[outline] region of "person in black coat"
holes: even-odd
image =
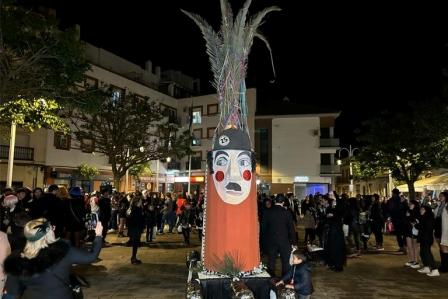
[[[70,199],[63,201],[64,211],[66,218],[65,224],[66,230],[66,238],[71,241],[73,246],[80,247],[81,243],[82,236],[85,231],[85,220],[86,212],[83,195],[80,187],[75,186],[71,188],[69,193]]]
[[[182,211],[179,217],[179,221],[182,228],[182,233],[184,238],[184,242],[186,246],[190,246],[190,234],[191,228],[195,221],[195,216],[194,212],[191,208],[191,203],[187,201],[185,205],[181,207],[181,211]]]
[[[128,235],[130,238],[130,242],[132,246],[132,250],[131,263],[135,265],[143,263],[137,258],[137,251],[140,244],[140,239],[145,225],[145,221],[142,204],[142,196],[137,193],[132,200],[130,208],[130,213],[127,219]]]
[[[344,214],[344,208],[345,206],[341,199],[334,193],[336,197],[336,204],[334,204],[334,200],[327,195],[324,196],[324,206],[326,207],[326,211],[324,231],[325,231],[324,246],[325,261],[330,270],[337,272],[342,272],[346,259],[346,251],[345,240],[342,225],[342,218]]]
[[[150,203],[145,206],[145,214],[146,234],[146,242],[149,243],[153,241],[154,228],[157,224],[157,213],[155,209],[153,204]]]
[[[108,229],[109,222],[111,218],[112,209],[111,206],[111,199],[109,194],[109,190],[105,188],[101,192],[101,198],[100,198],[98,203],[99,207],[99,219],[103,226],[103,242],[106,243],[106,237]]]
[[[277,256],[280,252],[280,256],[282,264],[282,275],[286,274],[290,269],[289,260],[292,245],[297,246],[297,242],[296,233],[291,213],[286,210],[283,206],[285,199],[284,195],[277,195],[276,200],[276,204],[271,208],[266,211],[261,223],[261,230],[264,234],[264,239],[266,242],[266,252],[269,258],[268,267],[269,271],[274,275],[275,271],[275,262]]]
[[[388,200],[387,204],[387,208],[389,216],[393,224],[397,241],[399,247],[399,251],[405,253],[405,225],[406,221],[405,216],[407,209],[407,204],[401,199],[399,190],[395,188],[392,191],[392,197]]]
[[[418,229],[418,235],[417,239],[420,244],[420,255],[422,263],[424,267],[417,272],[427,274],[430,276],[440,276],[437,267],[436,269],[434,258],[431,251],[431,247],[434,241],[434,215],[430,206],[425,205],[420,208],[420,222],[415,225],[416,229]]]
[[[127,216],[126,213],[129,207],[129,201],[126,196],[127,195],[121,194],[120,194],[118,215],[119,219],[118,236],[119,237],[124,237],[124,230]]]
[[[283,276],[281,280],[275,285],[278,286],[286,283],[285,288],[293,288],[298,296],[299,299],[309,299],[314,290],[312,282],[311,269],[310,265],[306,262],[306,257],[297,250],[293,251],[293,265],[287,274]]]
[[[102,238],[101,237],[102,228],[101,223],[98,223],[95,230],[96,237],[93,243],[93,250],[89,252],[70,246],[68,242],[60,239],[56,239],[54,235],[53,227],[50,222],[43,218],[29,221],[25,226],[24,233],[27,240],[27,244],[23,250],[14,252],[4,261],[4,269],[7,275],[7,279],[5,287],[8,297],[14,298],[31,299],[37,298],[42,299],[69,299],[73,298],[72,291],[69,287],[69,277],[72,264],[88,264],[94,261],[98,256],[101,249]]]
[[[376,249],[381,251],[384,250],[383,245],[383,235],[384,219],[383,210],[381,206],[380,198],[378,194],[374,194],[373,196],[374,200],[372,205],[370,209],[370,215],[371,227],[372,231],[375,236],[376,245]]]
[[[61,198],[56,195],[52,193],[45,193],[38,198],[34,200],[32,207],[31,214],[32,219],[45,218],[49,220],[52,224],[56,226],[55,235],[57,237],[62,237],[64,226],[63,222],[64,222],[63,206]]]

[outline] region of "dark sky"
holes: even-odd
[[[441,85],[442,69],[447,65],[448,13],[440,7],[413,6],[404,1],[391,7],[390,1],[359,1],[355,2],[335,1],[254,0],[250,12],[254,12],[266,6],[279,5],[284,11],[270,15],[261,29],[270,42],[273,52],[277,75],[276,83],[271,84],[272,74],[268,52],[261,42],[255,42],[249,61],[248,85],[258,87],[262,105],[274,105],[285,96],[298,103],[311,104],[342,110],[338,130],[345,143],[352,142],[352,132],[361,120],[383,109],[399,107],[410,100],[424,100],[438,93]],[[212,91],[209,86],[210,74],[204,43],[199,30],[194,23],[180,12],[181,8],[200,14],[217,28],[220,21],[219,0],[170,0],[116,1],[42,0],[37,1],[55,6],[64,25],[81,24],[81,38],[140,64],[149,59],[164,69],[173,68],[202,79],[202,86],[205,91]],[[232,0],[234,11],[242,5],[244,0]]]

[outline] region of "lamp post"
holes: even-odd
[[[129,185],[129,169],[126,170],[125,179],[125,193],[129,192],[128,191]],[[139,149],[139,150],[142,154],[144,152],[144,148],[142,145]],[[126,157],[129,158],[130,156],[130,152],[128,147]]]
[[[349,188],[350,196],[352,196],[353,190],[353,171],[352,162],[352,158],[354,154],[355,150],[360,150],[357,148],[352,148],[352,147],[350,144],[348,148],[343,147],[339,149],[339,159],[342,151],[347,151],[349,159],[350,177],[350,183]],[[338,164],[340,165],[341,164],[340,160],[338,160]]]
[[[15,139],[16,135],[16,123],[12,121],[11,126],[10,143],[8,161],[7,173],[7,177],[6,186],[8,187],[12,187],[13,168],[14,162]]]

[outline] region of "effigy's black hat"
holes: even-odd
[[[251,151],[251,146],[250,139],[248,135],[245,131],[238,129],[233,128],[229,128],[224,130],[217,134],[213,146],[213,150],[244,150]]]

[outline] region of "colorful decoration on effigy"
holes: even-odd
[[[256,270],[260,267],[259,242],[259,226],[257,216],[256,181],[255,176],[255,155],[252,148],[247,121],[248,110],[246,100],[246,91],[245,80],[249,53],[255,37],[262,39],[271,53],[269,42],[261,35],[258,29],[266,15],[271,12],[281,10],[277,7],[266,8],[249,19],[247,15],[251,0],[247,0],[234,19],[228,0],[221,0],[222,24],[219,32],[215,32],[211,26],[198,15],[183,11],[199,26],[206,42],[206,46],[214,78],[212,83],[217,91],[220,113],[220,119],[213,138],[213,146],[207,157],[208,172],[206,184],[206,195],[204,221],[204,237],[202,249],[203,266],[206,270],[212,272],[221,272],[227,267],[245,273]]]

